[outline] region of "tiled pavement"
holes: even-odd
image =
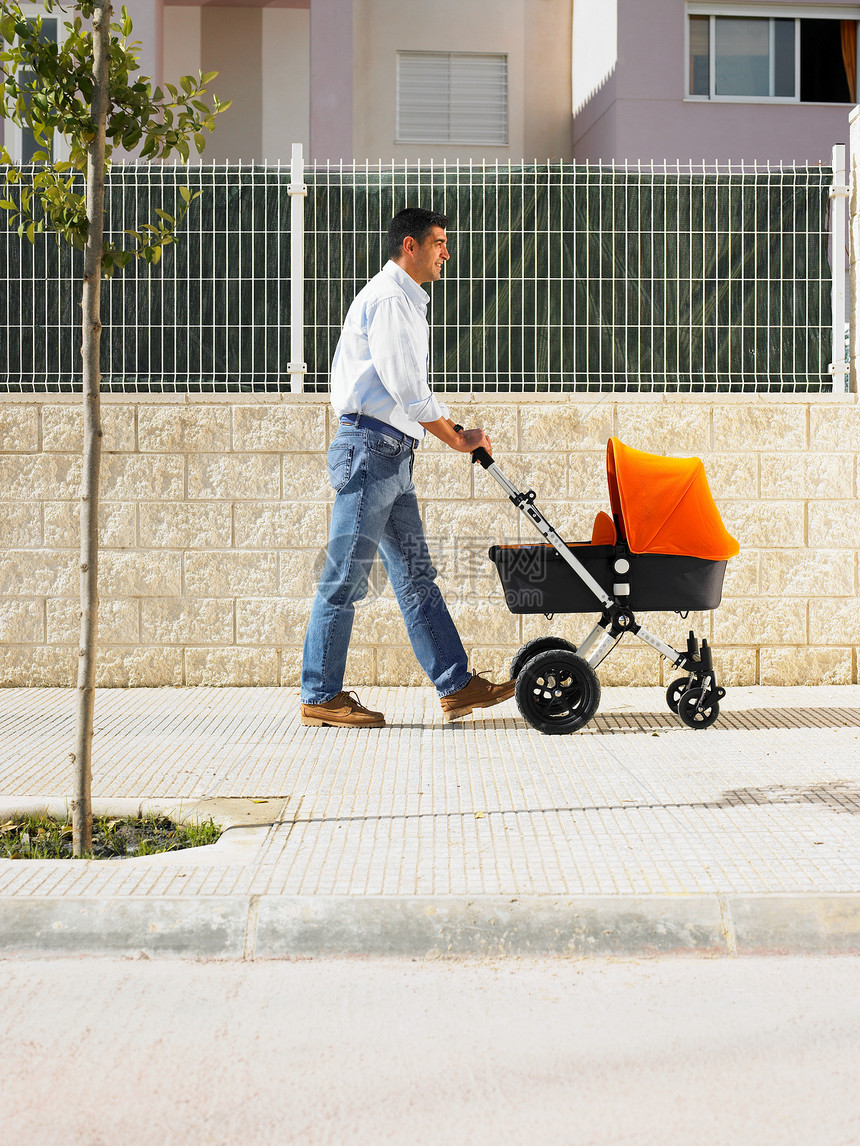
[[[397,898],[604,897],[837,896],[860,894],[860,686],[729,689],[718,724],[701,732],[687,729],[667,710],[662,689],[605,688],[600,713],[586,729],[572,736],[542,736],[523,723],[513,701],[453,725],[443,725],[431,689],[362,689],[362,701],[387,713],[388,728],[361,732],[301,727],[295,690],[271,688],[105,689],[97,695],[93,794],[99,801],[148,800],[175,805],[245,809],[273,822],[256,830],[256,844],[242,852],[222,844],[169,857],[114,862],[0,861],[0,898],[291,897]],[[74,723],[73,691],[8,689],[0,693],[0,810],[71,794],[68,758]]]

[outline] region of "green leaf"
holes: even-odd
[[[192,197],[191,189],[187,186],[183,185],[178,188],[180,196],[186,204],[190,204]]]
[[[0,208],[7,210],[17,210],[17,205],[12,201],[7,199],[0,201]]]
[[[162,209],[160,208],[155,208],[155,214],[166,222],[172,226],[175,222],[175,218]]]
[[[187,75],[180,78],[180,84],[185,93],[189,95],[195,90],[196,85],[192,77]]]

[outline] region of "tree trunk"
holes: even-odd
[[[110,0],[97,0],[93,16],[93,89],[91,117],[96,132],[88,148],[86,199],[88,228],[84,259],[82,302],[82,356],[83,362],[84,436],[80,528],[81,532],[80,569],[81,627],[77,691],[77,725],[73,757],[74,795],[72,802],[73,853],[77,858],[92,850],[91,768],[98,619],[98,528],[99,482],[102,435],[100,408],[100,296],[103,247],[106,114],[108,107]]]

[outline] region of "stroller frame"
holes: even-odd
[[[602,615],[580,645],[573,650],[592,672],[611,652],[625,634],[633,635],[655,650],[686,675],[671,683],[667,692],[667,703],[688,727],[700,729],[711,725],[719,714],[719,703],[726,691],[718,685],[708,642],[704,637],[700,643],[691,629],[685,651],[676,650],[637,622],[633,611],[627,602],[631,585],[624,579],[630,568],[626,544],[620,537],[615,546],[613,595],[609,594],[583,565],[536,505],[535,490],[519,491],[483,446],[472,453],[472,461],[482,466],[504,490],[512,504],[523,513],[546,542],[551,545],[602,606]],[[587,723],[596,710],[599,699],[599,685],[594,677],[596,697],[590,712],[578,723],[573,719],[557,731],[571,732]],[[537,641],[546,648],[553,648],[552,643]],[[567,642],[559,641],[557,645],[572,649]],[[541,728],[548,733],[554,729]]]

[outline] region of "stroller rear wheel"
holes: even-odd
[[[677,714],[679,710],[679,706],[682,696],[689,688],[691,684],[691,676],[686,676],[674,680],[668,687],[666,694],[666,701],[668,706],[671,711]]]
[[[524,665],[517,676],[515,696],[520,712],[528,723],[543,733],[551,735],[572,733],[583,727],[596,713],[600,699],[600,685],[595,672],[583,658],[567,649],[551,648],[536,654]]]
[[[564,638],[549,636],[534,639],[527,642],[516,653],[511,663],[510,672],[510,679],[516,679],[525,664],[539,653],[552,649],[564,649],[576,654],[577,646]]]
[[[702,729],[710,727],[716,720],[720,711],[717,699],[707,700],[701,707],[697,708],[704,692],[703,688],[695,687],[686,691],[681,698],[678,709],[678,714],[684,724],[693,729]]]

